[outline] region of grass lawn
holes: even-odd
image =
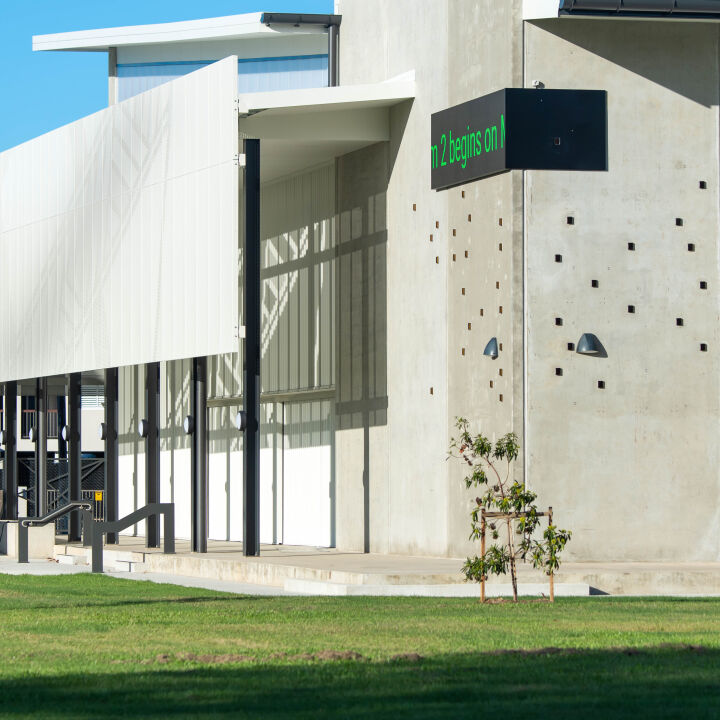
[[[7,718],[389,718],[538,718],[720,718],[720,599],[560,599],[554,604],[484,605],[470,599],[248,597],[92,575],[41,577],[0,575],[0,717]]]

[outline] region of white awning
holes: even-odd
[[[414,72],[384,82],[367,85],[346,86],[244,94],[239,97],[240,132],[247,137],[261,139],[261,169],[263,182],[321,164],[341,155],[390,139],[390,108],[415,97]]]

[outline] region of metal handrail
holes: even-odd
[[[54,510],[41,518],[18,518],[18,563],[29,563],[28,552],[28,528],[43,526],[68,513],[77,510],[82,511],[83,521],[87,523],[86,512],[90,515],[89,522],[92,523],[92,507],[91,503],[80,501],[74,501]]]
[[[151,503],[118,520],[112,521],[93,521],[92,511],[90,509],[83,511],[83,547],[92,546],[92,573],[103,573],[103,536],[109,533],[118,533],[142,520],[159,515],[163,515],[163,527],[164,543],[163,550],[165,554],[175,554],[174,503]]]

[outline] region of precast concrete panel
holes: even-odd
[[[237,56],[232,56],[0,154],[0,241],[3,314],[0,337],[0,381],[44,376],[228,352],[237,349],[238,244],[237,91]]]

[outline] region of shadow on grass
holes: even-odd
[[[385,719],[476,718],[499,712],[499,717],[560,718],[668,718],[673,717],[716,718],[720,713],[719,649],[658,648],[646,650],[620,651],[615,650],[538,653],[480,653],[436,656],[415,662],[401,661],[378,662],[360,661],[301,663],[274,661],[204,667],[176,661],[163,665],[118,665],[84,674],[13,678],[0,681],[3,703],[0,715],[10,718],[180,718],[203,717],[226,718],[378,718]]]

